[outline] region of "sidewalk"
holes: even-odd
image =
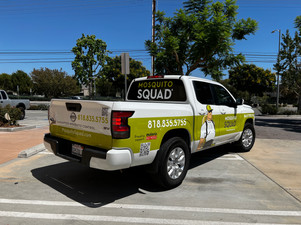
[[[299,179],[301,176],[301,157],[300,153],[301,149],[301,140],[290,140],[268,139],[261,139],[257,139],[253,148],[250,152],[240,153],[240,156],[249,162],[256,168],[263,173],[273,181],[279,185],[289,193],[301,202],[301,179]]]
[[[19,153],[22,151],[35,146],[43,143],[43,138],[45,133],[49,132],[49,128],[48,126],[44,126],[42,127],[26,130],[14,132],[0,132],[0,153],[1,155],[0,160],[0,164],[11,160],[17,158]]]

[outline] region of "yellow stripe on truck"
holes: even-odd
[[[50,126],[50,131],[52,135],[68,140],[100,148],[107,149],[116,148],[114,149],[123,148],[127,148],[130,146],[133,153],[141,153],[142,146],[149,144],[148,149],[150,151],[159,149],[165,134],[170,130],[179,129],[186,129],[191,135],[194,133],[194,139],[198,140],[200,136],[200,129],[203,116],[196,116],[195,119],[196,129],[193,133],[193,116],[181,116],[179,117],[169,117],[129,118],[128,125],[129,123],[131,136],[127,139],[114,139],[109,135],[102,134],[55,125],[54,124]],[[229,120],[223,115],[214,115],[212,119],[223,123],[221,126],[219,123],[219,127],[229,126],[233,126],[233,131],[228,130],[229,133],[236,132],[242,132],[245,121],[249,118],[254,119],[254,114],[239,114],[235,115],[227,115],[228,119],[233,116],[233,119]],[[225,130],[218,130],[216,136],[226,135]]]
[[[128,121],[131,131],[131,135],[129,139],[113,139],[113,146],[117,148],[126,148],[130,146],[134,154],[137,153],[144,155],[144,150],[147,146],[148,151],[157,150],[159,149],[163,138],[165,134],[169,131],[177,129],[186,129],[192,136],[193,130],[193,116],[181,116],[179,117],[160,117],[138,118],[129,118]]]

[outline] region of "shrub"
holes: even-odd
[[[38,105],[39,110],[48,110],[49,106],[44,104],[39,104],[41,105]]]
[[[39,110],[38,106],[36,105],[31,105],[29,109],[30,110]]]
[[[283,115],[298,115],[298,112],[297,111],[285,110],[280,113]]]
[[[48,110],[49,106],[44,104],[40,104],[38,105],[31,105],[29,109],[30,110]]]
[[[276,106],[269,104],[266,104],[262,105],[262,111],[261,109],[262,114],[276,115],[277,114],[277,110]]]
[[[8,105],[3,108],[0,105],[0,127],[3,126],[19,125],[17,123],[17,122],[21,117],[22,113],[20,109],[13,107],[12,107],[9,105]],[[5,117],[5,115],[7,112],[11,120],[7,120]]]

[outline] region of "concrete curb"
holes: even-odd
[[[301,115],[266,115],[262,114],[262,115],[255,116],[255,120],[257,118],[263,118],[278,119],[294,119],[299,120],[301,119]]]
[[[0,132],[13,132],[27,130],[36,128],[38,126],[32,125],[26,125],[21,127],[7,128],[0,128]]]
[[[40,152],[45,150],[45,147],[43,143],[35,146],[22,151],[18,154],[18,158],[27,158],[32,156]]]

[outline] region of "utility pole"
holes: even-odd
[[[127,75],[131,74],[130,73],[130,68],[129,57],[129,53],[122,53],[121,56],[121,73],[124,74],[125,78],[124,79],[124,83],[125,87],[124,92],[124,99],[126,102],[127,86]]]
[[[279,81],[280,82],[279,80],[280,72],[278,68],[277,75],[277,88],[276,103],[276,108],[278,111],[279,105],[280,92],[279,89],[280,85]],[[280,61],[280,49],[281,45],[280,47],[281,43],[281,29],[275,29],[277,30],[273,30],[272,33],[279,32],[278,48],[278,52],[277,63],[281,62]]]
[[[153,0],[152,3],[152,43],[155,43],[155,21],[156,5],[156,0]],[[156,57],[152,56],[152,65],[151,63],[152,71],[152,75],[155,75],[155,68],[154,61],[155,63],[155,58]]]

